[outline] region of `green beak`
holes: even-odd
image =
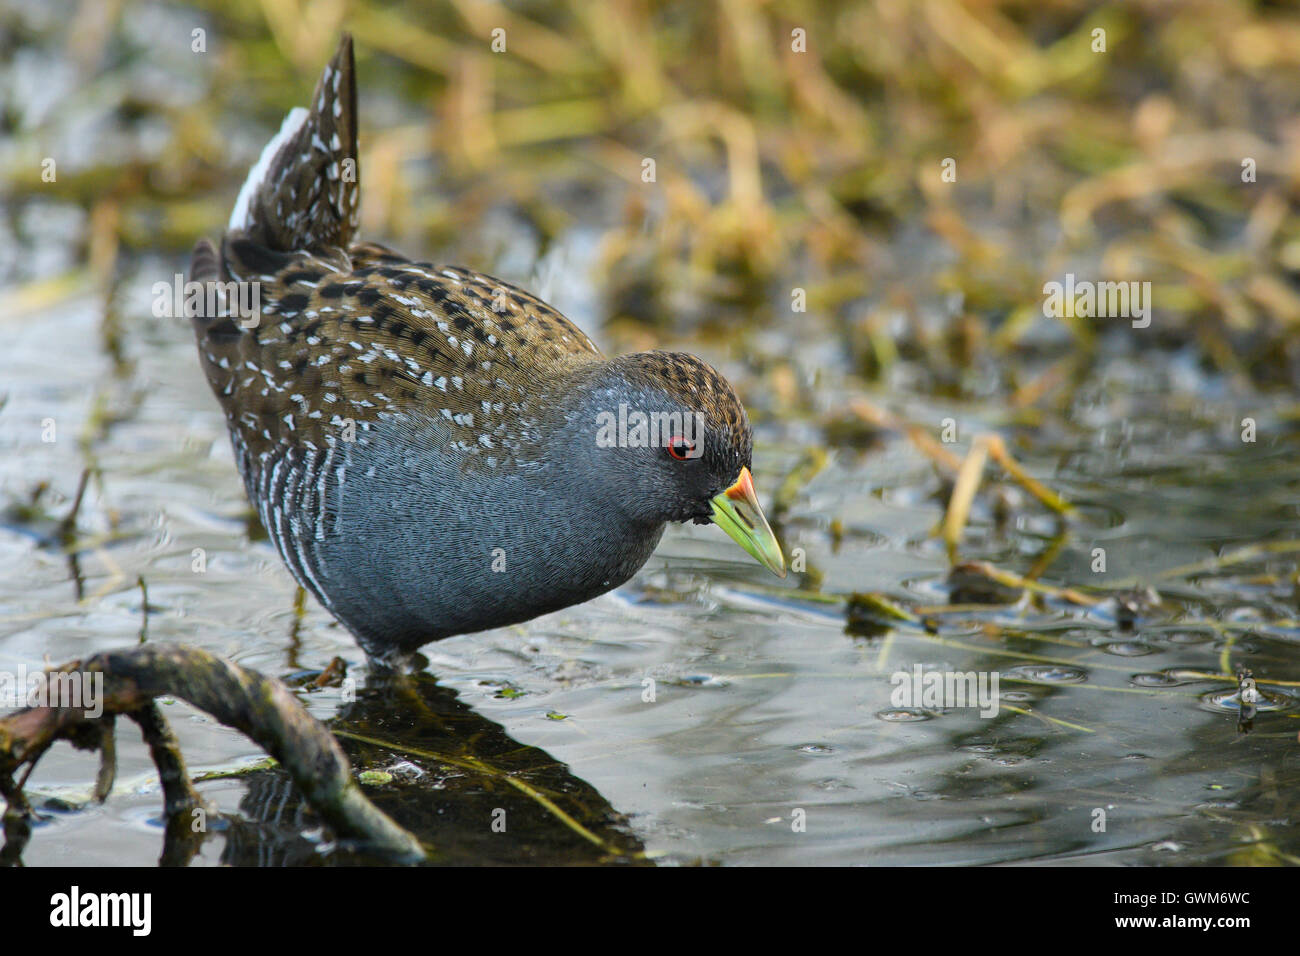
[[[769,526],[757,499],[748,467],[743,469],[733,485],[711,499],[713,521],[743,548],[765,567],[781,578],[786,578],[785,563],[780,546]]]

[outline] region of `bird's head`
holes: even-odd
[[[582,409],[572,417],[581,431],[588,433],[598,469],[607,485],[607,498],[635,519],[647,523],[682,522],[715,523],[764,566],[782,578],[786,573],[783,554],[758,502],[751,474],[752,430],[743,407],[730,384],[712,367],[688,353],[653,351],[624,356],[603,364],[586,386]]]

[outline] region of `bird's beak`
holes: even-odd
[[[733,485],[711,499],[713,521],[743,548],[768,569],[781,578],[786,577],[785,563],[780,546],[769,526],[759,504],[748,468],[742,468],[739,476]]]

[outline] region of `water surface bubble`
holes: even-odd
[[[1204,693],[1198,698],[1205,708],[1215,712],[1236,714],[1241,711],[1240,691],[1237,686]],[[1298,701],[1290,695],[1276,690],[1258,687],[1258,700],[1254,702],[1255,710],[1260,713],[1271,712],[1282,712],[1294,709]]]
[[[1107,642],[1103,641],[1097,642],[1097,646],[1106,653],[1124,657],[1135,657],[1148,655],[1156,652],[1156,649],[1142,641],[1136,640],[1134,641],[1119,641]]]
[[[1064,665],[1027,664],[1013,667],[1003,672],[1003,676],[1017,678],[1036,683],[1051,684],[1066,684],[1081,683],[1087,680],[1087,672],[1080,668]]]
[[[1164,643],[1187,646],[1208,643],[1214,639],[1214,635],[1206,632],[1195,632],[1177,631],[1159,634],[1158,638]]]
[[[1210,679],[1198,672],[1183,668],[1169,668],[1162,671],[1137,673],[1130,677],[1130,682],[1133,686],[1154,688],[1159,687],[1173,687],[1203,681]]]
[[[814,743],[801,745],[796,748],[799,752],[816,756],[823,756],[835,753],[834,748],[827,745]]]
[[[729,681],[713,675],[702,674],[684,675],[673,683],[679,686],[689,687],[720,688],[729,686]]]
[[[877,718],[888,722],[915,722],[933,719],[934,715],[928,712],[915,709],[895,709],[876,712]]]
[[[1001,700],[1013,703],[1022,703],[1033,702],[1036,696],[1030,692],[1026,691],[1010,690],[1012,691],[1000,691],[999,696]]]

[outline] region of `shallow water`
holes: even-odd
[[[878,386],[863,385],[839,333],[817,315],[755,309],[729,347],[713,336],[656,339],[715,360],[748,397],[757,425],[754,477],[765,504],[794,470],[826,448],[825,424],[862,397],[921,426],[936,439],[951,417],[960,457],[976,436],[996,429],[1025,468],[1079,508],[1065,525],[1008,481],[978,495],[960,555],[1096,599],[1080,605],[1053,593],[951,610],[950,557],[935,534],[951,488],[902,432],[832,442],[826,467],[793,487],[773,522],[791,555],[801,548],[808,572],[778,583],[713,527],[673,527],[643,572],[612,595],[518,626],[433,644],[423,678],[404,692],[371,683],[353,640],[311,601],[297,614],[294,583],[249,516],[220,415],[200,373],[188,328],[150,314],[150,285],[184,269],[179,247],[121,254],[109,310],[84,263],[88,216],[55,190],[0,202],[0,671],[32,669],[144,640],[189,642],[291,682],[342,657],[363,688],[354,702],[333,688],[297,694],[340,737],[376,801],[435,848],[434,862],[818,864],[1179,864],[1300,862],[1300,671],[1297,579],[1300,421],[1292,404],[1205,372],[1193,357],[1119,332],[1065,398],[1011,411],[999,368],[972,368],[958,398],[905,357]],[[266,768],[257,745],[182,703],[165,705],[202,793],[223,812],[207,835],[165,857],[194,865],[366,862],[364,854],[328,841],[281,771]],[[89,803],[96,758],[61,743],[41,763],[26,788],[41,813],[24,864],[152,865],[164,852],[160,789],[146,751],[121,721],[117,786],[103,806]],[[623,213],[614,192],[598,214],[569,203],[575,222],[549,247],[523,228],[513,210],[487,212],[459,244],[504,277],[545,292],[603,345],[602,286],[586,273],[601,230]],[[149,121],[124,132],[106,117],[105,101],[125,94],[180,109],[203,93],[204,73],[162,57],[126,62],[98,99],[69,100],[77,77],[58,73],[27,111],[66,110],[55,126],[73,169],[94,142],[120,160],[165,165],[166,149]],[[999,675],[999,713],[897,704],[892,677],[925,669]],[[899,226],[885,272],[922,282],[952,257],[918,227]],[[789,357],[816,412],[783,409],[757,371]],[[148,5],[127,29],[131,44],[190,28],[176,12]],[[1046,329],[1015,373],[1027,381],[1070,348],[1058,327]],[[1235,671],[1250,668],[1264,696],[1250,732],[1241,732]],[[885,621],[845,599],[873,592],[917,613],[921,622]],[[2,66],[9,87],[27,89],[51,58],[32,55]],[[1158,594],[1125,626],[1114,597],[1148,586]],[[229,115],[235,149],[255,154],[262,128]],[[90,469],[71,544],[61,544],[58,526]],[[922,318],[941,326],[952,305],[920,294]],[[423,121],[422,106],[404,103],[374,122]],[[215,232],[225,208],[197,211]],[[0,162],[26,147],[0,139]]]
[[[1288,537],[1298,494],[1288,468],[1298,440],[1284,407],[1204,399],[1205,385],[1116,357],[1092,399],[1051,422],[1019,457],[1082,509],[1045,580],[1090,585],[1154,584],[1163,601],[1125,631],[1110,604],[1084,609],[1050,599],[945,616],[936,634],[911,625],[847,634],[844,607],[803,600],[773,583],[713,528],[673,528],[648,566],[619,592],[518,627],[454,638],[425,649],[438,687],[421,691],[440,720],[384,695],[341,707],[337,690],[300,694],[320,718],[335,718],[360,767],[392,771],[378,798],[454,861],[632,859],[742,863],[1242,862],[1297,854],[1298,705],[1295,662],[1295,559],[1289,554],[1188,571],[1221,550]],[[10,514],[3,531],[0,655],[6,668],[33,667],[139,641],[144,620],[138,575],[148,586],[147,640],[192,643],[285,678],[341,655],[358,675],[364,660],[344,632],[313,604],[296,621],[293,584],[266,541],[251,541],[221,419],[196,369],[187,330],[171,320],[125,317],[132,368],[122,375],[97,346],[98,309],[74,294],[38,316],[6,316],[0,484],[11,503],[48,481],[40,506],[60,516],[90,455],[97,469],[78,516],[77,581],[62,551],[39,538],[50,525]],[[825,592],[875,591],[912,605],[944,605],[948,560],[930,532],[943,513],[938,479],[908,441],[896,436],[871,452],[836,451],[783,518],[783,535],[823,572]],[[85,807],[95,760],[62,744],[41,764],[28,789],[79,808],[47,813],[21,857],[28,863],[148,864],[160,854],[159,791],[144,749],[123,729],[119,783],[106,805]],[[319,839],[280,773],[265,772],[201,784],[200,790],[234,817],[199,846],[194,863],[352,859]],[[891,674],[916,666],[1000,673],[1003,710],[990,720],[969,709],[906,711],[891,705]],[[1049,545],[1057,523],[1023,501],[1006,524],[977,509],[962,556],[1023,570]],[[193,772],[229,771],[261,760],[257,746],[179,702],[167,706]],[[473,753],[561,795],[607,843],[600,848],[486,777],[418,753]],[[1219,675],[1221,659],[1252,668],[1266,696],[1252,733],[1237,733],[1234,681],[1178,674]],[[756,473],[782,476],[798,459],[797,423],[760,427]],[[998,421],[1000,409],[943,404],[970,430]],[[127,410],[81,445],[96,404]],[[889,400],[925,421],[931,399],[894,393]],[[1258,420],[1259,441],[1243,445],[1236,422],[1249,413]],[[501,804],[517,826],[493,835],[489,815]],[[1106,582],[1090,570],[1094,546],[1107,549]],[[45,418],[56,420],[56,442],[40,442]],[[832,516],[844,525],[837,548],[826,530]],[[390,747],[362,746],[345,734],[386,740]],[[194,573],[194,548],[204,549],[207,571]],[[1106,810],[1106,832],[1093,832],[1095,809]]]

